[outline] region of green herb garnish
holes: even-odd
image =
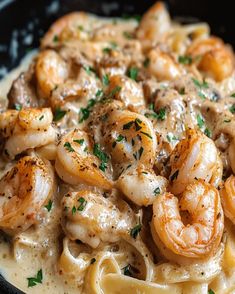
[[[60,108],[56,108],[55,111],[54,115],[53,120],[56,122],[60,120],[65,116],[66,112],[65,110],[61,110]]]
[[[161,193],[159,192],[161,192],[159,187],[157,187],[154,191],[154,195],[157,195]]]
[[[87,201],[82,197],[81,196],[78,200],[78,201],[80,204],[78,208],[76,209],[79,211],[83,211],[87,203]]]
[[[73,142],[75,142],[81,145],[83,144],[85,140],[83,139],[74,139]]]
[[[235,104],[233,104],[229,109],[229,110],[233,115],[235,112]]]
[[[65,147],[67,151],[72,152],[76,151],[74,150],[69,142],[65,142],[64,147]]]
[[[16,103],[15,105],[14,103],[14,106],[15,110],[20,111],[22,109],[22,105]]]
[[[200,87],[198,88],[203,88],[207,89],[209,87],[208,83],[204,80],[201,82],[194,78],[192,78],[193,83],[194,81],[195,86]]]
[[[185,65],[190,65],[192,62],[192,58],[189,56],[179,56],[178,58],[178,62]]]
[[[136,81],[137,80],[138,72],[138,68],[134,67],[131,67],[128,72],[128,77],[129,77],[134,80]]]
[[[49,213],[51,211],[53,202],[52,201],[51,199],[50,199],[47,205],[43,206],[48,210]]]
[[[203,127],[205,122],[204,121],[204,120],[200,114],[198,114],[197,117],[197,124],[200,129]]]
[[[35,286],[40,283],[41,284],[42,284],[43,276],[42,269],[40,269],[37,273],[36,277],[33,277],[27,278],[28,282],[28,287],[32,287]]]
[[[99,160],[100,158],[101,163],[99,167],[103,172],[106,170],[107,166],[108,159],[108,155],[104,152],[101,149],[100,145],[98,144],[94,144],[93,153]]]

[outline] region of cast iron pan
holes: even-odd
[[[6,74],[6,72],[18,65],[20,60],[28,51],[38,47],[40,39],[53,21],[66,13],[77,10],[83,10],[100,15],[113,16],[119,16],[137,14],[143,14],[144,11],[156,1],[152,0],[121,0],[117,1],[111,0],[49,0],[0,0],[0,79]],[[186,22],[191,22],[199,20],[209,22],[213,33],[221,37],[235,47],[234,16],[233,1],[225,0],[221,1],[191,0],[171,0],[165,1],[173,17],[177,17]],[[18,290],[10,284],[0,275],[0,294],[22,294],[23,292]],[[18,46],[15,44],[18,39]]]

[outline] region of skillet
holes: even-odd
[[[10,70],[18,65],[22,57],[29,51],[39,46],[39,41],[50,25],[54,21],[59,17],[69,12],[77,10],[82,10],[100,15],[115,16],[142,15],[156,0],[121,0],[117,1],[113,0],[33,0],[0,0],[0,79]],[[222,3],[218,1],[192,0],[170,0],[165,1],[172,16],[182,22],[195,22],[199,20],[208,22],[211,28],[213,33],[221,37],[225,42],[229,42],[235,49],[235,40],[233,6],[233,1],[225,0]],[[17,289],[5,280],[0,273],[0,294],[23,294],[23,292]]]

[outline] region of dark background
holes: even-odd
[[[60,16],[68,12],[76,10],[82,10],[92,12],[101,15],[121,16],[124,14],[141,14],[156,1],[149,0],[121,0],[117,1],[111,0],[110,1],[92,0],[8,0],[9,5],[5,5],[7,0],[0,0],[0,78],[10,69],[16,66],[24,55],[30,50],[38,47],[40,39],[51,23]],[[215,1],[195,0],[170,0],[166,1],[172,17],[191,17],[191,21],[195,21],[199,20],[208,22],[212,29],[212,33],[218,35],[235,47],[235,26],[234,21],[235,17],[234,0]],[[7,294],[19,293],[7,283],[0,277],[0,294]],[[16,39],[18,40],[18,46],[14,44]]]

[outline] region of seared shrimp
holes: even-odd
[[[0,180],[0,228],[7,233],[13,234],[18,231],[26,230],[30,226],[38,221],[41,208],[46,204],[52,195],[54,178],[52,167],[48,161],[43,161],[36,157],[27,156],[20,159],[16,165]]]
[[[232,175],[228,178],[227,178],[224,184],[224,186],[220,191],[221,198],[222,204],[226,218],[227,216],[235,225],[235,176],[233,175]]]
[[[122,101],[126,107],[132,107],[137,108],[145,105],[143,90],[141,86],[135,81],[127,77],[119,75],[115,75],[110,77],[110,81],[109,86],[107,90],[108,93],[112,93],[114,92],[113,98],[117,99]],[[116,90],[118,89],[119,91]]]
[[[175,194],[179,194],[183,192],[186,186],[196,178],[198,179],[202,179],[216,186],[220,183],[222,176],[222,171],[223,169],[221,160],[214,142],[202,133],[191,129],[189,129],[186,134],[186,138],[182,140],[177,144],[170,157],[171,172],[170,177],[171,184],[170,187],[171,192]]]
[[[131,201],[140,206],[147,206],[152,204],[156,197],[160,194],[166,192],[166,190],[168,183],[167,179],[161,176],[156,176],[153,170],[149,170],[140,165],[136,167],[132,167],[123,172],[117,181],[117,186]]]
[[[206,39],[200,40],[193,42],[191,46],[187,49],[187,54],[193,57],[199,57],[198,65],[198,69],[205,73],[206,75],[211,77],[215,79],[215,80],[219,82],[226,78],[230,76],[234,70],[234,57],[232,51],[229,47],[225,45],[221,39],[212,37]]]
[[[55,167],[58,174],[61,179],[70,184],[88,183],[88,185],[97,186],[106,189],[110,189],[112,186],[112,182],[106,175],[105,171],[107,167],[108,162],[108,158],[106,154],[101,150],[99,144],[94,144],[93,150],[89,139],[87,133],[76,129],[63,136],[58,146]]]
[[[41,98],[45,99],[46,98],[50,97],[51,93],[56,87],[64,82],[68,76],[68,69],[66,63],[55,51],[51,50],[46,50],[39,53],[36,64],[35,71],[38,92]]]
[[[143,16],[139,26],[137,30],[137,38],[143,43],[144,47],[150,47],[150,46],[155,44],[161,40],[169,33],[171,26],[170,17],[167,10],[166,10],[165,6],[162,2],[158,2],[152,6]]]
[[[100,242],[117,242],[120,238],[119,233],[127,233],[131,227],[131,219],[130,215],[126,216],[123,214],[130,214],[127,207],[123,201],[124,212],[121,212],[116,205],[112,203],[109,199],[104,198],[102,195],[93,193],[92,191],[82,190],[78,192],[71,192],[65,195],[62,200],[63,214],[64,217],[62,222],[64,230],[71,240],[75,240],[78,239],[94,248],[98,246]]]
[[[0,134],[6,139],[5,146],[5,153],[9,158],[13,159],[17,155],[28,149],[42,146],[46,145],[55,141],[56,137],[56,133],[55,129],[51,125],[53,117],[50,108],[35,109],[37,108],[29,109],[23,109],[20,111],[8,110],[0,115]]]
[[[107,119],[104,123],[104,141],[106,146],[110,151],[112,158],[113,162],[117,163],[123,166],[128,165],[134,163],[134,164],[139,163],[145,164],[146,167],[151,167],[153,164],[155,155],[156,147],[156,136],[153,129],[152,123],[144,116],[140,115],[136,113],[125,110],[115,110],[109,114]]]
[[[65,41],[74,40],[88,40],[93,30],[93,26],[98,24],[97,19],[93,16],[83,12],[73,12],[61,17],[55,22],[53,24],[43,38],[41,44],[41,48],[57,46],[59,42],[60,43]]]
[[[170,55],[165,52],[161,51],[159,48],[155,48],[150,51],[148,55],[149,60],[148,71],[159,80],[173,80],[177,78],[182,74],[182,70],[179,66]]]
[[[224,222],[223,210],[221,205],[219,192],[211,185],[201,180],[194,180],[185,190],[180,200],[171,193],[165,193],[156,198],[153,204],[152,233],[157,235],[163,244],[174,253],[181,256],[192,258],[202,258],[215,253],[220,243],[223,232]],[[182,219],[180,212],[181,211],[186,213],[184,221]]]

